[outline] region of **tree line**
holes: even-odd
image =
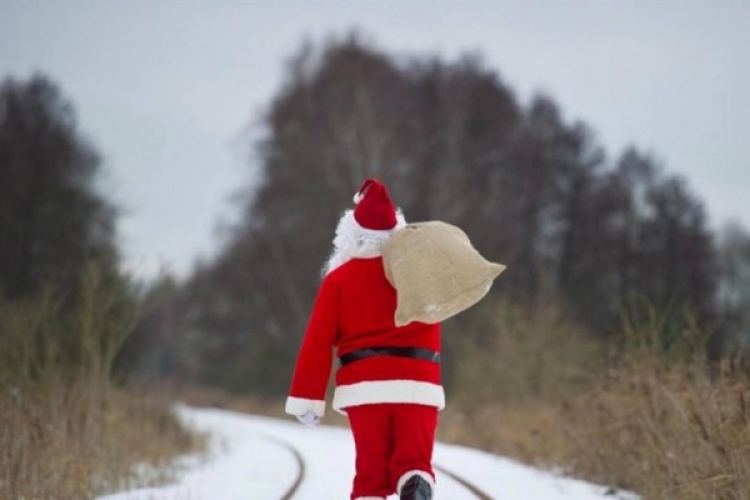
[[[305,44],[289,62],[284,82],[263,116],[266,134],[253,144],[253,162],[261,162],[258,187],[238,196],[239,222],[230,227],[216,259],[199,264],[184,284],[167,277],[150,289],[151,303],[122,355],[124,367],[147,379],[164,376],[274,394],[284,392],[338,218],[365,177],[381,177],[409,221],[442,220],[462,227],[483,256],[509,266],[491,293],[531,309],[551,301],[561,305],[570,320],[587,326],[595,336],[615,342],[622,313],[636,300],[648,302],[676,323],[685,313],[714,332],[713,350],[721,349],[728,336],[748,326],[748,234],[738,226],[719,239],[708,226],[704,205],[683,179],[670,173],[650,154],[634,146],[611,157],[585,122],[567,121],[551,96],[538,95],[524,105],[497,73],[471,53],[451,62],[435,57],[394,58],[352,37],[320,46]],[[0,85],[0,290],[5,301],[34,295],[50,279],[71,290],[87,259],[96,258],[114,270],[119,262],[115,240],[116,208],[95,188],[95,180],[103,158],[78,129],[73,105],[50,78],[37,75],[25,81],[7,78]]]
[[[241,198],[241,216],[215,261],[202,264],[169,306],[182,353],[171,357],[186,377],[239,389],[283,393],[321,274],[320,268],[330,250],[335,224],[364,177],[382,178],[409,221],[440,219],[462,227],[482,254],[509,267],[492,292],[529,308],[552,300],[562,304],[569,317],[605,339],[617,332],[623,310],[635,301],[644,300],[676,322],[687,312],[698,322],[714,327],[718,321],[716,299],[718,272],[717,250],[703,204],[682,178],[669,174],[651,154],[633,147],[610,159],[588,125],[579,121],[568,122],[551,96],[538,95],[524,106],[498,74],[471,53],[451,63],[434,57],[397,59],[351,38],[321,47],[305,45],[288,65],[287,78],[263,118],[268,133],[253,148],[262,168],[262,180],[252,196]],[[720,349],[722,330],[717,329],[712,348]]]

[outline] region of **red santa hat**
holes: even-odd
[[[333,242],[334,250],[324,267],[324,273],[327,274],[352,258],[369,258],[380,255],[380,248],[383,242],[391,236],[393,232],[406,226],[406,222],[402,212],[395,207],[385,186],[380,181],[368,178],[354,196],[355,209],[345,211],[336,228],[336,235]]]
[[[395,228],[397,224],[397,218],[396,209],[384,184],[377,180],[368,178],[354,196],[354,202],[356,206],[354,210],[354,217],[356,221],[362,228],[372,230],[391,230]]]

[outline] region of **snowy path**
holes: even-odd
[[[353,468],[353,445],[348,430],[331,427],[307,428],[293,421],[283,421],[218,410],[180,407],[179,412],[182,418],[197,429],[209,432],[214,437],[212,454],[205,461],[190,463],[176,484],[161,488],[144,489],[103,497],[98,500],[348,500]],[[580,481],[557,477],[497,456],[458,446],[438,444],[433,461],[438,469],[437,486],[434,500],[475,500],[479,498],[503,500],[600,500],[637,499],[632,495],[605,495],[605,488]],[[463,485],[439,470],[451,473],[479,488],[486,496],[477,496]],[[301,475],[299,461],[305,462]],[[301,481],[295,490],[295,482]]]

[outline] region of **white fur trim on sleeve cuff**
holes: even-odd
[[[303,415],[309,411],[312,411],[317,417],[323,417],[325,413],[325,400],[316,400],[292,397],[291,396],[286,399],[285,411],[287,414],[294,415]]]

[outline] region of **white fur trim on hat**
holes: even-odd
[[[316,400],[292,397],[288,397],[286,401],[285,410],[286,413],[291,415],[300,416],[310,411],[319,417],[323,417],[325,413],[325,400]]]
[[[445,396],[443,386],[431,383],[409,380],[387,380],[383,381],[370,381],[338,386],[335,390],[333,408],[340,413],[344,413],[347,407],[378,403],[396,403],[419,404],[436,407],[442,410],[445,406]]]
[[[400,494],[403,487],[407,481],[414,476],[418,476],[426,480],[434,492],[435,487],[435,483],[434,479],[428,472],[420,470],[413,470],[403,474],[399,479],[397,485],[397,494],[401,495]]]

